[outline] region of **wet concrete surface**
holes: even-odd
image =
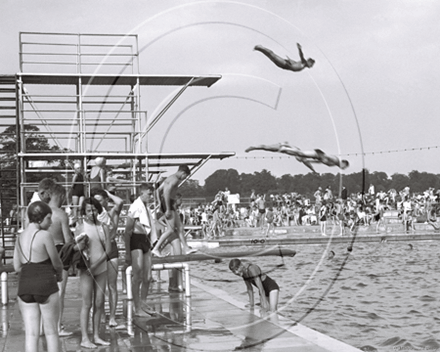
[[[132,308],[132,303],[122,291],[122,281],[118,282],[120,294],[117,312],[118,327],[112,329],[106,324],[102,324],[101,337],[111,342],[110,346],[98,347],[92,350],[113,352],[138,351],[231,351],[237,350],[250,351],[308,351],[312,352],[325,351],[360,351],[359,350],[287,319],[278,314],[262,318],[259,309],[251,310],[245,307],[246,303],[237,300],[221,290],[212,288],[192,278],[191,287],[191,297],[186,297],[184,293],[168,293],[168,282],[154,282],[148,298],[148,305],[158,313],[153,317],[127,319],[128,313]],[[9,305],[2,307],[1,319],[2,327],[0,342],[3,351],[24,351],[25,336],[23,322],[16,300],[17,279],[15,274],[9,274]],[[81,297],[78,277],[69,277],[66,294],[63,323],[67,331],[74,332],[70,337],[61,337],[61,351],[91,351],[80,346],[81,337],[79,322],[79,314],[81,306]],[[39,341],[39,351],[47,351],[44,336]],[[108,306],[106,302],[106,310],[108,315]]]

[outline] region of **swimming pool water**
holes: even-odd
[[[366,351],[425,350],[440,350],[440,308],[439,303],[440,281],[440,265],[439,242],[435,241],[418,242],[413,240],[411,249],[408,242],[362,243],[355,243],[352,252],[348,254],[347,245],[331,245],[327,250],[333,250],[336,255],[330,260],[327,256],[326,245],[311,245],[289,246],[297,251],[296,257],[255,257],[247,259],[259,266],[277,281],[281,289],[280,293],[279,308],[282,314],[307,326]],[[228,268],[229,259],[220,262],[208,261],[191,264],[191,274],[210,285],[224,290],[243,301],[249,300],[242,279],[232,274]],[[256,249],[255,247],[227,247],[209,251],[210,253],[227,252]],[[259,294],[254,290],[257,303]],[[345,267],[340,270],[345,259]]]

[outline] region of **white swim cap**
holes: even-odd
[[[103,157],[97,157],[95,160],[95,164],[98,166],[104,166],[106,163],[106,159]]]

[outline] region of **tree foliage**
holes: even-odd
[[[1,178],[1,186],[2,198],[6,203],[11,202],[16,199],[17,175],[18,162],[17,157],[17,145],[19,141],[16,131],[16,125],[7,126],[4,131],[0,133],[0,156]],[[25,124],[23,127],[25,142],[24,140],[25,151],[29,153],[47,152],[58,153],[64,152],[58,146],[50,144],[48,140],[44,135],[39,133],[40,129],[34,125]],[[53,177],[53,174],[35,173],[36,174],[27,173],[27,177],[26,182],[30,183],[34,182],[38,182],[43,178],[48,176]],[[62,158],[50,161],[61,168],[65,168],[65,160]],[[57,173],[57,181],[64,181],[64,177]]]
[[[412,171],[407,175],[396,173],[390,176],[386,173],[381,171],[370,172],[367,170],[345,175],[327,173],[321,174],[312,173],[292,175],[288,174],[283,175],[277,178],[268,171],[264,169],[260,172],[254,172],[253,174],[245,173],[240,174],[234,169],[227,170],[217,170],[205,180],[205,185],[201,194],[199,188],[197,195],[203,194],[207,198],[214,196],[218,191],[223,190],[227,187],[233,193],[240,193],[243,197],[250,195],[252,188],[258,193],[266,194],[269,193],[277,193],[296,192],[311,198],[315,191],[320,187],[325,188],[329,186],[333,189],[333,193],[337,196],[339,191],[342,187],[346,187],[349,193],[356,193],[368,190],[370,184],[374,184],[376,192],[381,190],[386,191],[393,188],[399,191],[409,185],[411,192],[422,192],[432,186],[436,189],[440,189],[440,175],[431,174],[426,172]],[[364,186],[361,184],[364,180]]]

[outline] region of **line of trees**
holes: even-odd
[[[234,169],[220,169],[211,174],[205,181],[204,186],[200,186],[199,181],[190,178],[181,188],[180,192],[183,197],[199,198],[197,197],[211,198],[220,190],[227,188],[233,193],[238,193],[243,197],[249,196],[253,188],[258,193],[269,194],[295,192],[310,197],[320,187],[331,186],[335,194],[343,186],[347,188],[349,194],[367,190],[370,184],[374,184],[376,192],[382,190],[386,191],[393,188],[399,191],[408,185],[412,192],[422,192],[431,187],[440,190],[440,176],[426,172],[412,171],[407,175],[396,173],[390,176],[383,172],[371,172],[367,170],[345,175],[327,173],[319,174],[312,173],[293,175],[285,174],[278,178],[265,169],[251,174],[241,173]],[[16,126],[12,125],[0,133],[0,176],[2,199],[14,198],[15,192],[17,160],[16,153],[17,138],[16,133]],[[56,146],[52,146],[44,135],[40,134],[39,127],[32,125],[23,126],[26,133],[26,148],[28,152],[35,153],[46,151],[57,152],[63,152]],[[43,174],[39,173],[34,175],[28,175],[28,182],[38,182]],[[61,159],[52,161],[63,169],[65,160]],[[65,182],[63,175],[58,174],[59,182]],[[364,188],[361,186],[364,180]]]
[[[349,193],[366,192],[370,184],[374,184],[376,193],[381,190],[386,191],[393,188],[399,191],[408,185],[412,192],[422,192],[431,187],[440,190],[440,175],[412,170],[408,175],[395,173],[389,177],[386,172],[371,172],[367,170],[345,175],[327,173],[319,174],[312,173],[293,175],[285,174],[280,177],[276,177],[267,170],[263,170],[252,174],[240,173],[236,169],[217,170],[206,179],[204,186],[200,186],[198,180],[191,180],[181,187],[180,192],[183,197],[202,197],[211,198],[220,190],[227,188],[233,193],[238,193],[243,197],[249,196],[253,188],[257,193],[270,194],[294,192],[311,197],[318,188],[330,186],[336,194],[342,186],[346,187]],[[364,188],[361,186],[364,180]]]

